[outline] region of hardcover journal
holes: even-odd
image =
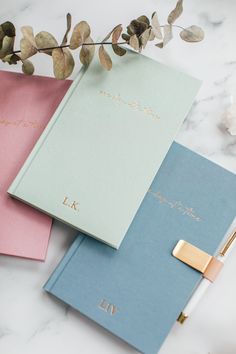
[[[70,85],[70,81],[61,82],[51,78],[34,76],[29,78],[26,75],[0,71],[1,92],[0,93],[0,253],[10,255],[30,258],[40,260],[45,259],[52,221],[50,217],[12,198],[7,194],[7,190],[23,164],[33,147]]]
[[[236,215],[236,176],[199,155],[174,142],[140,207],[118,252],[93,239],[80,234],[75,240],[71,247],[45,286],[45,290],[62,300],[145,354],[155,354],[158,350],[201,278],[201,274],[173,257],[172,252],[178,241],[182,239],[187,241],[210,254],[214,254],[229,227]]]
[[[83,232],[103,241],[114,248],[118,248],[129,227],[169,148],[178,129],[189,110],[200,85],[199,81],[189,76],[136,53],[129,51],[124,57],[114,60],[113,72],[105,72],[95,59],[87,70],[83,69],[71,87],[9,190],[11,195],[35,207]]]

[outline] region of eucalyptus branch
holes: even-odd
[[[187,42],[198,42],[204,39],[204,33],[202,29],[195,25],[185,28],[174,23],[180,16],[183,11],[183,0],[178,0],[175,7],[168,16],[166,24],[160,26],[156,11],[150,18],[144,15],[140,16],[136,19],[132,20],[124,32],[121,24],[114,27],[105,37],[101,42],[94,42],[91,36],[91,29],[89,25],[86,21],[82,21],[74,26],[70,39],[68,41],[68,36],[71,29],[72,18],[68,13],[66,17],[66,30],[60,45],[53,35],[46,31],[42,31],[34,35],[33,28],[29,26],[22,26],[21,31],[23,36],[20,40],[20,50],[14,50],[14,45],[16,34],[15,26],[9,21],[3,23],[0,27],[0,58],[2,62],[14,65],[21,61],[23,74],[32,75],[34,72],[34,64],[28,59],[38,53],[48,54],[52,57],[54,74],[57,79],[64,79],[70,76],[74,69],[75,63],[72,53],[76,48],[80,51],[79,56],[80,62],[84,65],[89,65],[95,54],[95,46],[99,46],[98,54],[101,65],[107,70],[112,69],[112,59],[105,46],[111,46],[115,55],[122,56],[126,54],[126,50],[122,45],[127,45],[139,52],[143,50],[149,42],[154,41],[154,45],[159,48],[165,47],[173,37],[173,28],[177,28],[181,30],[179,34],[181,39]],[[121,42],[120,38],[124,39]]]
[[[43,52],[49,50],[58,49],[69,48],[70,46],[68,43],[67,45],[63,45],[50,47],[44,48],[36,48],[38,52]],[[82,42],[82,46],[99,45],[111,45],[114,43],[110,42],[98,42],[88,43],[84,42],[83,44]],[[21,50],[16,50],[9,54],[16,54],[21,53]],[[128,43],[125,41],[117,43],[117,45],[124,45]]]

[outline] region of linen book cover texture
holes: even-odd
[[[153,354],[157,352],[169,331],[187,302],[202,275],[196,271],[172,256],[172,250],[180,239],[184,239],[210,254],[214,254],[236,214],[236,176],[197,154],[174,142],[141,205],[118,252],[95,240],[80,234],[45,286],[46,290],[73,307],[142,352],[148,354]]]
[[[9,255],[25,257],[40,260],[45,259],[51,226],[51,218],[44,214],[12,198],[7,193],[7,189],[14,179],[55,110],[61,100],[69,87],[71,81],[60,82],[54,79],[43,77],[28,77],[22,74],[0,71],[1,92],[0,93],[0,253]]]
[[[118,248],[172,142],[177,130],[188,112],[200,85],[199,81],[189,76],[136,53],[129,51],[124,58],[115,59],[112,71],[108,72],[101,68],[97,60],[93,61],[90,67],[81,74],[71,87],[68,94],[59,107],[50,124],[11,187],[9,193],[72,226],[114,247]]]

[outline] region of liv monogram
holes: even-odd
[[[78,202],[74,200],[75,201],[68,200],[70,199],[66,196],[65,196],[62,204],[74,210],[75,211],[79,211],[79,204]]]
[[[116,314],[118,309],[117,308],[115,305],[108,302],[104,299],[102,299],[99,304],[98,306],[99,308],[100,309],[104,311],[113,316],[114,315]]]

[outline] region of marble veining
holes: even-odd
[[[0,354],[47,354],[51,353],[64,354],[107,354],[136,353],[136,351],[69,307],[45,293],[41,288],[70,245],[76,232],[58,222],[54,222],[47,258],[45,263],[4,256],[0,256]],[[236,173],[236,139],[227,132],[223,122],[229,96],[236,93],[236,58],[235,43],[236,23],[235,19],[236,7],[236,0],[187,0],[185,4],[185,12],[179,20],[180,25],[200,24],[204,29],[206,34],[204,42],[197,44],[188,44],[181,41],[176,30],[173,41],[162,51],[151,45],[144,51],[146,55],[176,67],[204,81],[193,108],[181,128],[176,140],[230,170]],[[0,23],[11,19],[19,29],[23,25],[32,25],[35,31],[47,30],[53,33],[60,41],[65,29],[65,13],[71,12],[76,22],[85,18],[91,25],[94,37],[104,35],[116,24],[122,22],[126,24],[135,17],[141,14],[149,14],[159,9],[162,23],[175,2],[174,0],[148,0],[124,1],[104,0],[96,1],[68,0],[64,2],[40,0],[9,0],[1,3]],[[235,276],[236,262],[236,249],[229,258],[218,280],[209,290],[197,309],[183,327],[175,323],[159,354],[236,354],[236,308],[235,304],[236,292]],[[39,55],[33,59],[36,69],[36,74],[52,76],[51,57]],[[9,66],[0,63],[0,69],[18,71],[20,67]],[[73,79],[80,65],[77,61]],[[19,37],[15,42],[19,45]]]

